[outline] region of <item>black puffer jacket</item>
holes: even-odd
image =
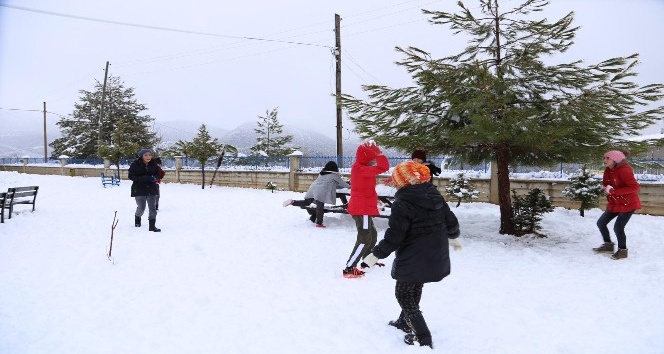
[[[151,181],[153,176],[155,180],[160,179],[159,170],[157,164],[152,160],[146,165],[140,158],[134,161],[133,161],[128,170],[128,178],[133,181],[131,188],[131,197],[141,196],[158,195],[159,193],[159,186],[155,181]]]
[[[458,220],[434,185],[427,183],[413,185],[405,186],[397,191],[389,220],[389,227],[386,231],[384,237],[371,252],[379,259],[385,258],[396,251],[391,274],[395,280],[416,283],[438,282],[450,273],[449,245],[448,240],[459,237],[459,227]]]

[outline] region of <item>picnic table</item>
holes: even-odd
[[[397,189],[388,186],[378,185],[376,189],[378,196],[378,207],[380,215],[376,216],[382,218],[389,218],[392,204],[394,201],[394,194]],[[348,214],[347,209],[348,202],[351,197],[350,190],[349,188],[337,189],[336,197],[340,201],[335,205],[324,205],[324,213],[337,213]],[[310,212],[315,212],[316,208],[313,202],[311,205],[300,207]]]

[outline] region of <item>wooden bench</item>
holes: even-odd
[[[24,187],[19,187],[9,188],[7,194],[8,194],[7,199],[5,203],[5,207],[9,209],[8,219],[11,219],[13,211],[14,205],[24,204],[28,205],[32,204],[32,210],[34,213],[35,207],[35,202],[39,187],[37,186],[28,186]]]
[[[119,186],[120,184],[120,179],[118,175],[116,174],[110,175],[112,176],[106,176],[102,171],[101,176],[101,180],[104,187],[105,189],[106,185],[111,185],[111,186],[115,185]]]
[[[337,213],[348,214],[347,208],[349,192],[337,192],[337,197],[342,203],[338,205],[325,205],[323,209],[324,213]],[[391,207],[394,197],[388,196],[379,196],[379,200],[383,203],[384,207]],[[315,215],[316,209],[315,205],[312,204],[307,206],[301,206],[302,209],[306,209],[310,215]],[[384,218],[389,218],[389,214],[380,213],[380,215],[373,217]],[[381,212],[380,208],[378,212]],[[386,208],[382,208],[383,210]]]
[[[10,197],[7,197],[13,195],[13,193],[11,194],[7,192],[3,192],[1,193],[0,194],[0,223],[4,223],[4,219],[5,213],[4,214],[5,209],[9,209],[9,205],[8,202]]]

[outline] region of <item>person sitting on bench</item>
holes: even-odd
[[[305,207],[315,201],[316,207],[315,213],[309,210],[310,216],[310,220],[316,224],[316,227],[323,228],[324,204],[329,204],[336,205],[336,189],[347,188],[351,186],[342,179],[339,173],[338,165],[333,161],[329,161],[321,171],[318,178],[312,183],[305,195],[305,200],[297,200],[289,199],[283,202],[284,207],[291,205]]]

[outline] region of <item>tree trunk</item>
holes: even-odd
[[[203,163],[201,168],[202,172],[202,184],[201,186],[203,190],[205,187],[205,174],[204,165]]]
[[[509,168],[509,160],[507,148],[500,146],[496,151],[496,159],[498,182],[499,205],[500,209],[500,228],[499,233],[504,234],[515,235],[514,226],[512,220],[512,213],[510,191]]]

